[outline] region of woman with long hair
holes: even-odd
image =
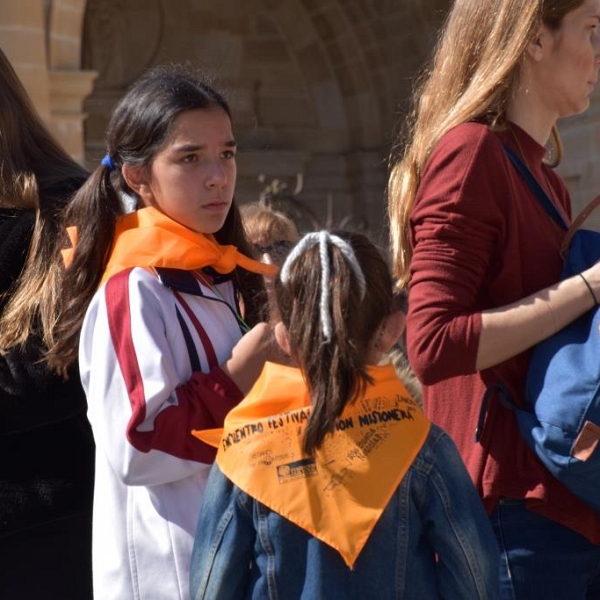
[[[389,184],[389,213],[396,274],[401,283],[409,285],[407,340],[409,359],[422,384],[426,414],[452,435],[490,514],[502,552],[503,593],[505,598],[586,598],[600,595],[600,517],[556,480],[521,438],[513,413],[499,402],[490,402],[487,416],[480,411],[484,394],[502,385],[516,404],[523,406],[531,348],[593,307],[600,296],[600,264],[558,283],[562,265],[560,249],[565,230],[556,221],[570,223],[571,203],[564,183],[552,168],[561,161],[562,149],[556,125],[558,119],[587,110],[600,66],[600,0],[454,0],[431,65],[416,94],[414,111],[403,143],[404,153],[392,168]],[[515,164],[514,157],[524,173],[541,188],[556,222],[545,210]],[[473,439],[480,416],[486,420],[477,442]]]
[[[48,341],[53,338],[57,314],[57,297],[62,270],[54,259],[61,224],[60,217],[70,198],[87,178],[87,171],[70,157],[49,132],[36,111],[26,91],[4,53],[0,52],[0,258],[0,472],[0,591],[4,597],[35,598],[45,595],[58,598],[91,598],[91,521],[94,466],[94,443],[86,412],[86,402],[75,362],[65,370],[66,380],[52,372],[43,361]]]

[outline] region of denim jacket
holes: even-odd
[[[374,599],[433,600],[437,598],[464,600],[491,599],[498,597],[499,554],[496,541],[483,506],[452,441],[440,428],[433,425],[426,441],[406,475],[388,503],[353,568],[349,569],[336,551],[252,498],[231,483],[221,472],[216,464],[212,468],[199,518],[190,569],[190,592],[193,600],[262,599]]]

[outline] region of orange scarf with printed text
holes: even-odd
[[[352,567],[386,506],[424,443],[430,428],[430,423],[397,377],[392,365],[368,368],[374,384],[368,385],[365,394],[346,408],[338,420],[335,433],[327,436],[313,459],[302,453],[303,433],[310,414],[311,402],[300,370],[267,362],[264,370],[247,397],[227,415],[223,429],[191,432],[203,441],[219,448],[216,461],[223,474],[244,492],[338,551],[348,566]]]
[[[161,267],[194,270],[209,266],[223,274],[231,272],[238,266],[252,272],[267,275],[275,275],[277,268],[252,259],[239,252],[235,246],[219,244],[212,235],[197,233],[171,219],[153,207],[147,207],[125,215],[120,216],[117,220],[115,239],[101,282],[102,284],[113,275],[130,267]],[[66,267],[71,263],[77,240],[77,228],[69,227],[67,231],[73,247],[62,251]]]

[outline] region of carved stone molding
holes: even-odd
[[[83,102],[92,91],[93,83],[97,76],[95,71],[76,71],[56,70],[48,72],[50,104],[50,127],[59,138],[66,149],[76,160],[83,164],[84,160],[84,152],[83,125],[86,115],[83,111]]]

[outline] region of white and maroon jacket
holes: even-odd
[[[240,392],[218,366],[226,360],[242,334],[232,307],[236,306],[232,282],[222,277],[215,279],[212,288],[219,290],[217,295],[186,272],[172,271],[173,276],[184,275],[184,285],[174,284],[181,291],[174,291],[161,283],[154,272],[139,267],[115,274],[95,295],[88,309],[81,333],[79,363],[97,448],[96,460],[93,542],[94,600],[175,600],[188,598],[188,570],[198,513],[209,468],[214,456],[212,450],[190,434],[191,429],[222,426],[224,416],[241,398]]]

